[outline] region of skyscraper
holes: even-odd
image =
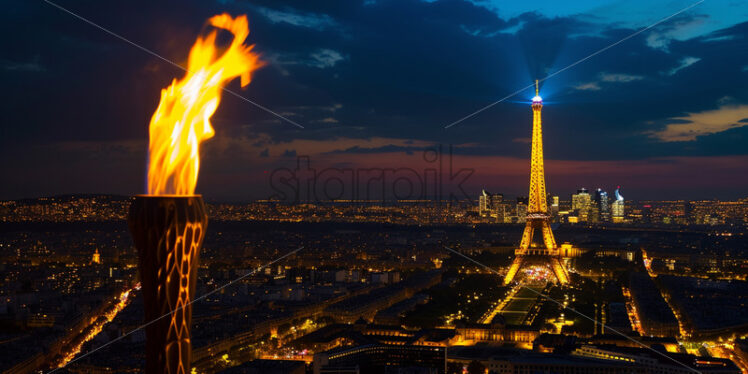
[[[600,221],[600,213],[598,205],[593,202],[590,206],[588,213],[588,222],[593,223],[599,223]]]
[[[572,209],[576,214],[578,216],[579,222],[589,222],[589,214],[591,203],[591,197],[586,188],[580,188],[575,195],[574,193],[571,198],[572,202]]]
[[[600,219],[601,222],[610,222],[611,217],[610,206],[607,192],[601,189],[602,188],[597,188],[595,198],[595,203],[598,207]]]
[[[487,190],[483,190],[479,198],[479,214],[483,217],[493,217],[498,219],[503,223],[504,209],[503,198],[503,194],[492,194],[486,191]]]
[[[559,197],[557,196],[552,196],[551,201],[550,211],[554,222],[558,222],[559,208]]]
[[[616,200],[612,203],[612,223],[623,223],[625,215],[625,210],[624,197],[620,193],[620,186],[618,186],[615,191],[615,196]]]
[[[482,216],[487,216],[489,211],[490,211],[490,202],[491,194],[484,190],[483,189],[480,196],[479,194],[479,214]]]
[[[527,217],[528,207],[528,198],[520,197],[517,198],[516,208],[516,212],[517,222],[525,222]]]

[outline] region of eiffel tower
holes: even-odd
[[[519,270],[525,265],[536,264],[547,265],[552,271],[560,284],[568,283],[568,273],[561,261],[561,257],[550,226],[550,217],[548,210],[545,182],[542,137],[542,123],[541,119],[542,99],[538,93],[538,80],[535,81],[536,95],[532,100],[533,120],[533,125],[531,151],[531,166],[529,196],[526,225],[519,248],[515,249],[515,258],[504,279],[504,284],[510,284]],[[533,242],[534,233],[539,229],[542,234],[542,244]]]

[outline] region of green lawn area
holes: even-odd
[[[516,325],[521,325],[528,311],[530,310],[537,300],[538,295],[530,290],[522,288],[505,307],[502,311],[502,314],[507,324]],[[538,292],[542,292],[542,289],[536,288],[532,288]]]

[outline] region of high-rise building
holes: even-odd
[[[591,203],[591,196],[586,188],[582,188],[577,191],[577,193],[572,195],[571,199],[572,201],[572,209],[576,214],[578,218],[579,222],[589,222],[589,214]]]
[[[625,215],[625,210],[624,197],[620,193],[620,186],[618,186],[615,191],[615,200],[612,205],[612,222],[617,223],[623,223]]]
[[[488,213],[490,209],[490,200],[491,194],[484,190],[482,190],[482,192],[479,197],[479,214],[482,216],[486,216]]]
[[[517,199],[516,210],[517,222],[525,222],[527,217],[527,210],[528,208],[527,203],[527,199],[525,198],[519,198]]]
[[[554,222],[558,222],[559,214],[559,197],[557,196],[552,196],[551,199],[550,213]]]
[[[610,206],[607,192],[599,188],[596,191],[595,200],[595,204],[597,207],[599,212],[600,222],[610,222],[611,218]]]
[[[600,212],[599,208],[597,204],[592,203],[590,206],[588,213],[588,222],[593,223],[599,223],[600,221]]]
[[[503,194],[492,194],[486,191],[487,190],[483,190],[479,198],[479,214],[483,217],[491,217],[496,218],[503,222],[504,213]]]

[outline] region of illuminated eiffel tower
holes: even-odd
[[[519,248],[515,249],[515,258],[504,279],[504,284],[509,284],[524,265],[539,263],[546,265],[552,270],[559,283],[564,284],[568,283],[568,273],[562,262],[550,225],[550,216],[548,211],[545,182],[542,137],[542,123],[541,119],[542,99],[538,93],[538,80],[535,81],[536,95],[532,100],[533,122],[531,153],[531,166],[529,196],[526,225]],[[534,232],[539,229],[542,233],[542,244],[533,243]]]

